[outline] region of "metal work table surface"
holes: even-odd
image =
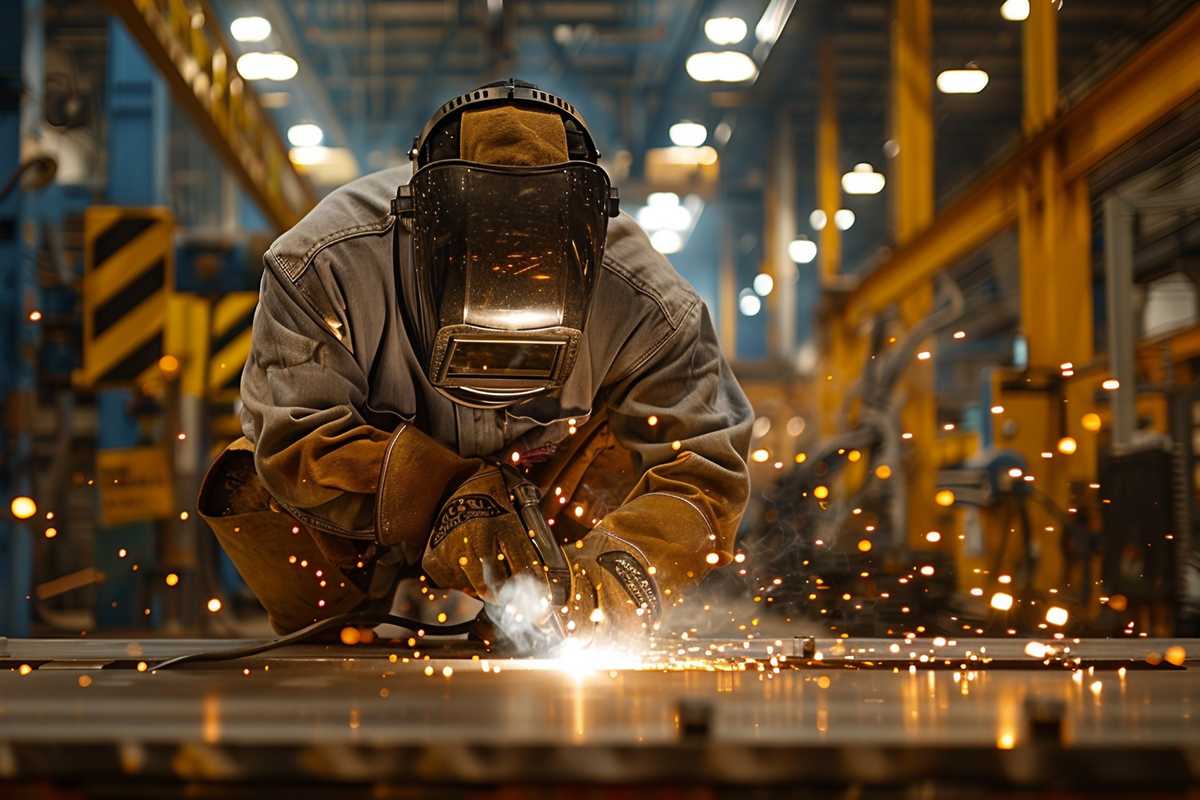
[[[268,780],[286,775],[338,782],[395,779],[462,783],[530,780],[695,781],[754,784],[800,781],[889,783],[980,779],[1000,785],[1051,786],[1065,778],[1112,785],[1187,785],[1200,773],[1200,680],[1195,669],[1200,640],[1095,640],[1047,642],[1057,649],[1040,660],[1025,653],[1028,640],[895,641],[889,640],[818,640],[806,659],[802,640],[681,642],[640,666],[584,652],[573,659],[535,661],[474,659],[466,642],[420,641],[414,647],[308,645],[238,661],[140,673],[137,666],[198,649],[219,649],[240,643],[229,640],[0,640],[0,778],[123,775],[169,780]]]

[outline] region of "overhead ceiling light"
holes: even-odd
[[[885,185],[885,178],[881,173],[875,172],[869,163],[858,163],[851,171],[844,174],[841,181],[843,189],[847,194],[862,195],[871,195],[879,193]]]
[[[692,220],[692,213],[687,207],[680,205],[648,205],[638,210],[636,217],[638,224],[646,231],[671,230],[679,232],[685,231],[690,227]]]
[[[665,254],[671,254],[679,252],[683,246],[683,239],[679,232],[673,230],[666,229],[656,231],[651,235],[650,240],[653,247],[659,252]]]
[[[850,229],[854,224],[856,220],[856,215],[851,209],[840,209],[834,213],[834,224],[840,230],[844,231]]]
[[[272,28],[270,21],[260,16],[246,16],[234,19],[230,25],[230,33],[235,40],[241,42],[259,42],[264,40],[271,34]]]
[[[772,276],[766,273],[759,273],[754,278],[752,284],[754,292],[761,297],[766,297],[772,293],[774,286],[774,280]]]
[[[258,80],[285,81],[295,77],[298,71],[298,64],[295,59],[283,53],[277,52],[250,52],[239,57],[237,61],[237,71],[244,79],[253,81]]]
[[[746,23],[743,19],[736,17],[714,17],[707,20],[704,25],[704,31],[707,38],[716,45],[730,45],[740,43],[747,34],[748,28]]]
[[[675,146],[663,149],[666,162],[678,165],[686,165],[709,166],[718,162],[718,153],[713,147],[705,145],[698,147],[687,147]]]
[[[827,216],[825,211],[821,209],[817,209],[812,211],[809,218],[810,225],[814,230],[819,231],[823,230],[827,223]]]
[[[1030,7],[1029,0],[1005,0],[1000,9],[1000,13],[1005,20],[1012,21],[1023,21],[1027,19],[1030,13]]]
[[[762,303],[761,299],[751,289],[743,289],[739,294],[739,300],[738,304],[740,312],[747,317],[751,317],[755,316],[761,311]]]
[[[290,144],[296,147],[309,147],[319,145],[323,142],[323,131],[318,125],[311,123],[300,123],[290,126],[287,132],[287,138]]]
[[[985,71],[973,65],[960,69],[950,69],[942,71],[937,77],[936,84],[940,91],[947,94],[973,94],[981,92],[988,84],[989,76]]]
[[[330,152],[329,148],[318,145],[311,145],[307,146],[293,146],[289,152],[289,159],[296,165],[307,166],[322,164],[328,161],[330,157]]]
[[[647,195],[647,205],[656,207],[661,206],[675,206],[679,205],[679,196],[673,192],[654,192]]]
[[[743,82],[753,80],[758,75],[758,69],[754,61],[747,54],[736,51],[707,51],[690,55],[686,62],[686,70],[690,77],[699,82]]]
[[[690,121],[682,121],[671,126],[669,130],[669,138],[674,145],[686,147],[698,147],[704,144],[707,137],[707,128],[702,124]]]
[[[816,243],[804,237],[799,237],[788,244],[788,254],[790,259],[797,264],[807,264],[812,262],[816,257],[818,251]]]
[[[796,3],[796,0],[770,0],[762,15],[756,25],[755,36],[758,41],[772,45],[776,42],[781,34]]]

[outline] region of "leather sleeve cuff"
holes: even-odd
[[[399,548],[410,563],[419,562],[436,513],[450,492],[474,473],[481,463],[478,459],[463,458],[411,425],[402,425],[392,436],[387,445],[383,458],[376,501],[376,534],[379,545]]]

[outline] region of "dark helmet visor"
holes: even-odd
[[[507,398],[561,385],[573,365],[603,251],[610,206],[608,175],[595,164],[577,161],[538,167],[506,167],[452,160],[435,162],[419,170],[410,182],[414,258],[421,316],[436,333],[430,343],[429,379],[438,387],[463,389],[470,394]]]

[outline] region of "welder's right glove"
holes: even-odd
[[[658,586],[654,576],[655,570],[636,547],[598,526],[577,542],[564,548],[572,573],[572,590],[564,617],[567,634],[589,645],[633,645],[648,634],[661,616],[662,604]]]

